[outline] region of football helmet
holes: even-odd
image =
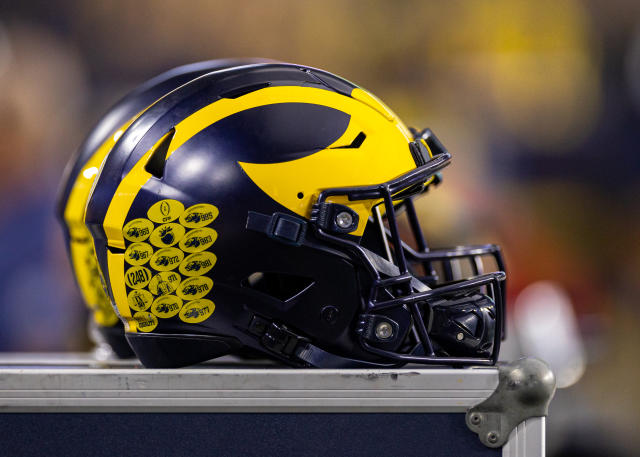
[[[226,69],[194,79],[155,102],[128,127],[104,162],[87,205],[85,221],[93,237],[96,255],[110,296],[125,327],[128,342],[146,367],[179,367],[204,361],[248,347],[294,366],[335,367],[399,366],[408,363],[463,365],[496,363],[504,318],[504,273],[499,249],[493,245],[429,251],[411,202],[452,159],[432,131],[410,131],[388,107],[366,90],[331,73],[299,65],[269,63]],[[405,212],[417,239],[403,240],[398,216]],[[481,269],[483,256],[494,256],[498,268],[485,274]],[[472,276],[465,280],[461,263],[471,264]],[[147,264],[137,261],[135,252],[144,252],[150,259]]]
[[[124,358],[134,356],[124,337],[124,328],[114,311],[101,283],[92,241],[84,222],[84,213],[90,191],[102,162],[126,127],[146,108],[162,96],[190,80],[212,71],[234,66],[266,61],[261,59],[221,59],[185,65],[165,72],[144,83],[128,94],[117,103],[102,117],[70,160],[65,170],[55,212],[62,225],[66,245],[72,268],[84,302],[92,311],[91,325],[97,326],[97,339],[103,344],[108,344],[117,356]]]

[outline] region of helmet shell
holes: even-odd
[[[347,255],[316,239],[309,229],[302,245],[287,244],[247,227],[249,211],[264,215],[285,214],[290,222],[310,220],[313,200],[325,188],[373,184],[387,181],[417,167],[408,145],[413,138],[407,128],[385,105],[363,89],[330,73],[302,66],[286,64],[261,64],[208,74],[187,83],[156,102],[130,125],[106,159],[87,207],[86,222],[94,239],[97,257],[111,295],[138,356],[149,366],[178,366],[212,358],[244,346],[265,350],[247,329],[255,315],[278,321],[308,336],[326,350],[370,360],[378,358],[362,351],[351,328],[357,311],[363,306],[363,285],[367,280]],[[160,250],[171,249],[180,262],[173,268],[134,265],[127,254],[135,243],[145,243],[157,255]],[[374,202],[337,202],[349,206],[360,221],[347,236],[359,240]],[[194,282],[210,283],[211,290],[191,301]],[[215,242],[204,241],[205,248],[191,253],[193,238],[215,238]],[[145,295],[149,301],[137,307],[136,296]],[[167,314],[167,300],[180,311]],[[322,313],[328,307],[336,311]]]

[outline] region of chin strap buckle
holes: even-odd
[[[296,353],[296,349],[299,345],[309,343],[308,339],[299,336],[288,329],[284,325],[273,322],[256,315],[254,315],[249,326],[249,332],[260,338],[260,344],[270,351],[278,354],[288,359],[297,359]]]
[[[260,338],[261,345],[266,349],[277,354],[301,367],[336,368],[387,368],[395,365],[389,364],[369,362],[347,358],[326,351],[312,344],[310,340],[294,333],[284,326],[254,314],[248,328],[250,333]]]

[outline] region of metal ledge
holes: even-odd
[[[246,362],[229,357],[196,368],[175,370],[146,370],[134,361],[100,361],[87,354],[0,354],[0,413],[21,412],[134,412],[138,413],[219,412],[281,413],[294,412],[317,413],[437,413],[463,413],[491,396],[498,385],[498,368],[461,369],[437,368],[401,369],[311,370],[289,369],[263,361]],[[501,452],[502,457],[544,457],[545,417],[535,417],[520,423],[511,433]]]
[[[427,369],[293,369],[273,367],[255,368],[239,368],[234,360],[226,359],[215,365],[176,370],[140,368],[129,362],[117,362],[116,366],[87,368],[96,363],[85,355],[75,357],[37,355],[26,357],[0,356],[0,412],[372,412],[463,412],[492,394],[498,383],[498,371],[494,368],[468,369],[464,370],[443,368]],[[57,361],[57,366],[41,364],[43,358],[50,362]]]

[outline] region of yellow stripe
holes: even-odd
[[[114,325],[118,322],[118,318],[113,309],[107,294],[104,289],[98,273],[98,265],[89,231],[85,228],[85,237],[81,238],[72,238],[69,245],[73,268],[80,291],[85,303],[91,310],[94,321],[100,326],[109,327]]]
[[[129,121],[114,133],[114,135],[110,135],[89,159],[80,171],[72,188],[64,212],[64,218],[71,231],[79,227],[84,228],[84,223],[86,208],[92,186],[98,174],[100,168],[107,155],[114,145],[116,140],[120,137],[132,121]]]
[[[123,228],[125,219],[136,196],[142,187],[152,175],[145,170],[145,165],[155,150],[172,132],[168,132],[160,139],[156,143],[153,147],[142,156],[132,169],[122,180],[119,185],[107,211],[103,225],[109,246],[124,249],[125,245],[122,229]]]
[[[118,313],[125,326],[125,331],[132,332],[137,332],[136,322],[132,317],[128,302],[124,278],[125,271],[124,270],[125,265],[124,258],[124,254],[115,254],[109,251],[107,253],[107,259],[109,274],[109,280],[111,284],[111,289]]]
[[[87,203],[99,170],[107,155],[119,137],[132,121],[129,121],[105,140],[96,150],[79,172],[73,185],[66,203],[63,216],[70,233],[70,252],[73,269],[79,288],[86,305],[92,310],[93,319],[101,326],[112,326],[116,324],[118,319],[111,307],[108,297],[102,287],[97,271],[99,267],[96,259],[90,234],[84,223]]]

